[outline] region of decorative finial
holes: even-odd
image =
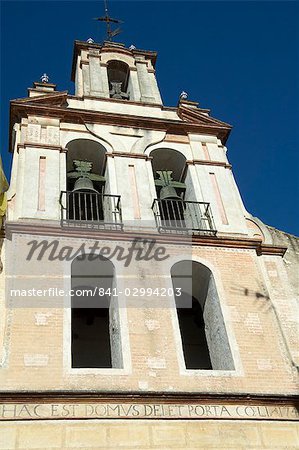
[[[111,29],[111,23],[119,24],[123,23],[123,21],[116,19],[114,19],[109,16],[108,9],[107,0],[104,0],[105,14],[106,15],[98,18],[95,18],[95,20],[103,22],[106,22],[107,31],[107,39],[112,42],[112,38],[121,33],[123,31],[119,28],[118,28],[114,30]]]
[[[94,43],[94,40],[92,38],[88,38],[86,42],[89,43]]]
[[[49,77],[45,72],[40,78],[42,83],[48,83],[49,81]]]
[[[129,50],[133,50],[137,48],[133,45],[130,45]]]
[[[186,100],[188,96],[188,94],[184,91],[182,91],[180,95],[180,100]]]

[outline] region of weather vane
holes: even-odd
[[[123,23],[123,21],[116,19],[114,19],[109,16],[108,9],[107,0],[104,0],[105,14],[106,15],[98,18],[95,18],[95,20],[103,22],[106,22],[107,32],[107,39],[112,42],[113,37],[114,37],[121,33],[123,31],[119,28],[115,28],[117,29],[113,30],[112,31],[111,24],[116,23],[114,24],[119,24]]]

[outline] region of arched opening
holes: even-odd
[[[106,162],[106,155],[105,157],[106,149],[102,144],[88,139],[76,139],[71,141],[66,145],[67,151],[66,163],[67,177],[67,190],[72,192],[78,179],[82,174],[81,167],[76,164],[75,161],[85,162],[89,163],[88,167],[83,167],[83,174],[87,178],[91,179],[93,188],[98,192],[102,192],[106,181],[98,177],[104,177]],[[72,172],[77,172],[71,176]],[[96,174],[96,178],[92,176]]]
[[[186,160],[186,158],[183,154],[176,150],[167,148],[161,148],[151,151],[150,155],[152,158],[152,166],[155,180],[160,178],[157,171],[172,171],[172,179],[176,182],[183,182],[184,171]],[[159,194],[159,186],[157,186],[157,194]]]
[[[104,169],[105,171],[105,154],[106,150],[102,145],[97,142],[85,139],[76,139],[67,144],[67,160],[66,164],[67,170],[67,219],[71,221],[85,222],[104,221],[103,195],[105,184]]]
[[[73,295],[71,305],[71,342],[72,368],[102,368],[121,367],[122,365],[119,318],[117,304],[117,298],[110,295],[113,291],[115,284],[115,280],[114,267],[111,261],[101,256],[90,255],[78,256],[72,263],[71,268],[71,287]]]
[[[202,264],[194,261],[185,260],[174,264],[171,270],[172,281],[175,292],[175,297],[176,307],[185,365],[187,369],[198,369],[205,370],[209,369],[218,370],[234,370],[234,365],[223,316],[213,274],[209,268]]]
[[[203,317],[203,311],[201,306],[196,298],[192,297],[192,306],[189,308],[177,308],[177,312],[179,323],[184,355],[186,367],[188,369],[212,369],[209,351],[205,334],[205,325]]]
[[[99,227],[119,230],[123,228],[120,199],[121,196],[110,194],[109,185],[106,181],[105,173],[106,167],[106,150],[104,146],[97,142],[87,139],[75,139],[67,144],[66,170],[67,190],[61,192],[60,198],[61,212],[61,221],[62,225],[75,226]]]
[[[125,62],[114,60],[108,61],[107,69],[109,88],[110,98],[121,99],[129,99],[130,97],[128,90],[129,80],[129,76],[130,72],[129,67]]]
[[[186,187],[183,179],[186,159],[180,152],[172,149],[164,148],[166,149],[156,149],[151,152],[153,173],[155,182],[157,197],[156,212],[158,212],[162,227],[170,229],[173,228],[183,228],[186,226],[185,219],[185,208],[184,199]]]
[[[154,200],[152,208],[157,226],[159,232],[193,233],[204,234],[216,234],[215,228],[211,212],[209,203],[197,201],[197,196],[193,184],[191,173],[186,163],[186,158],[183,154],[176,150],[167,148],[160,148],[151,151],[153,174],[156,187],[157,198]]]

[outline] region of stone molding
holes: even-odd
[[[62,147],[63,146],[58,146],[50,144],[42,143],[35,143],[25,142],[21,144],[16,145],[18,154],[20,149],[25,149],[28,147],[38,149],[40,149],[55,150],[63,153],[67,151],[67,149]]]
[[[106,152],[106,156],[109,157],[113,157],[111,158],[118,157],[134,158],[139,159],[145,159],[146,161],[151,160],[154,158],[145,154],[132,153],[118,152],[110,153]]]
[[[126,126],[136,128],[150,129],[158,131],[165,131],[171,134],[185,134],[189,133],[206,134],[212,135],[217,137],[225,142],[228,136],[230,130],[224,125],[213,123],[213,119],[209,122],[202,122],[194,120],[193,122],[180,120],[158,118],[108,112],[59,107],[30,103],[20,103],[14,100],[11,104],[12,111],[11,116],[11,127],[23,116],[28,114],[33,115],[46,115],[50,117],[60,118],[63,122],[76,123],[83,123],[85,122],[97,124]]]
[[[9,227],[6,236],[9,240],[12,233],[39,235],[42,236],[51,236],[83,238],[88,238],[90,239],[127,241],[135,238],[150,239],[154,239],[159,243],[181,245],[190,245],[190,234],[186,237],[175,234],[175,242],[174,235],[164,235],[157,233],[146,233],[130,231],[93,230],[73,227],[62,227],[60,225],[37,224],[22,222],[8,222],[7,225]],[[263,244],[260,239],[246,238],[237,238],[220,236],[206,236],[192,235],[192,246],[205,246],[209,247],[222,248],[255,250],[258,256],[265,255],[270,255],[283,257],[288,247]]]
[[[230,169],[232,169],[232,165],[225,162],[220,161],[204,160],[187,160],[186,163],[186,165],[205,165],[214,166],[218,166]]]

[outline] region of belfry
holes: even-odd
[[[74,42],[72,72],[75,94],[59,91],[46,74],[28,90],[28,97],[11,101],[10,120],[10,149],[13,160],[5,223],[1,233],[1,256],[3,268],[0,278],[0,449],[31,448],[137,449],[254,448],[296,448],[298,376],[297,272],[299,248],[299,239],[263,224],[245,209],[227,157],[227,143],[231,127],[182,93],[175,108],[163,105],[155,71],[157,53],[108,41],[100,43],[89,40]]]

